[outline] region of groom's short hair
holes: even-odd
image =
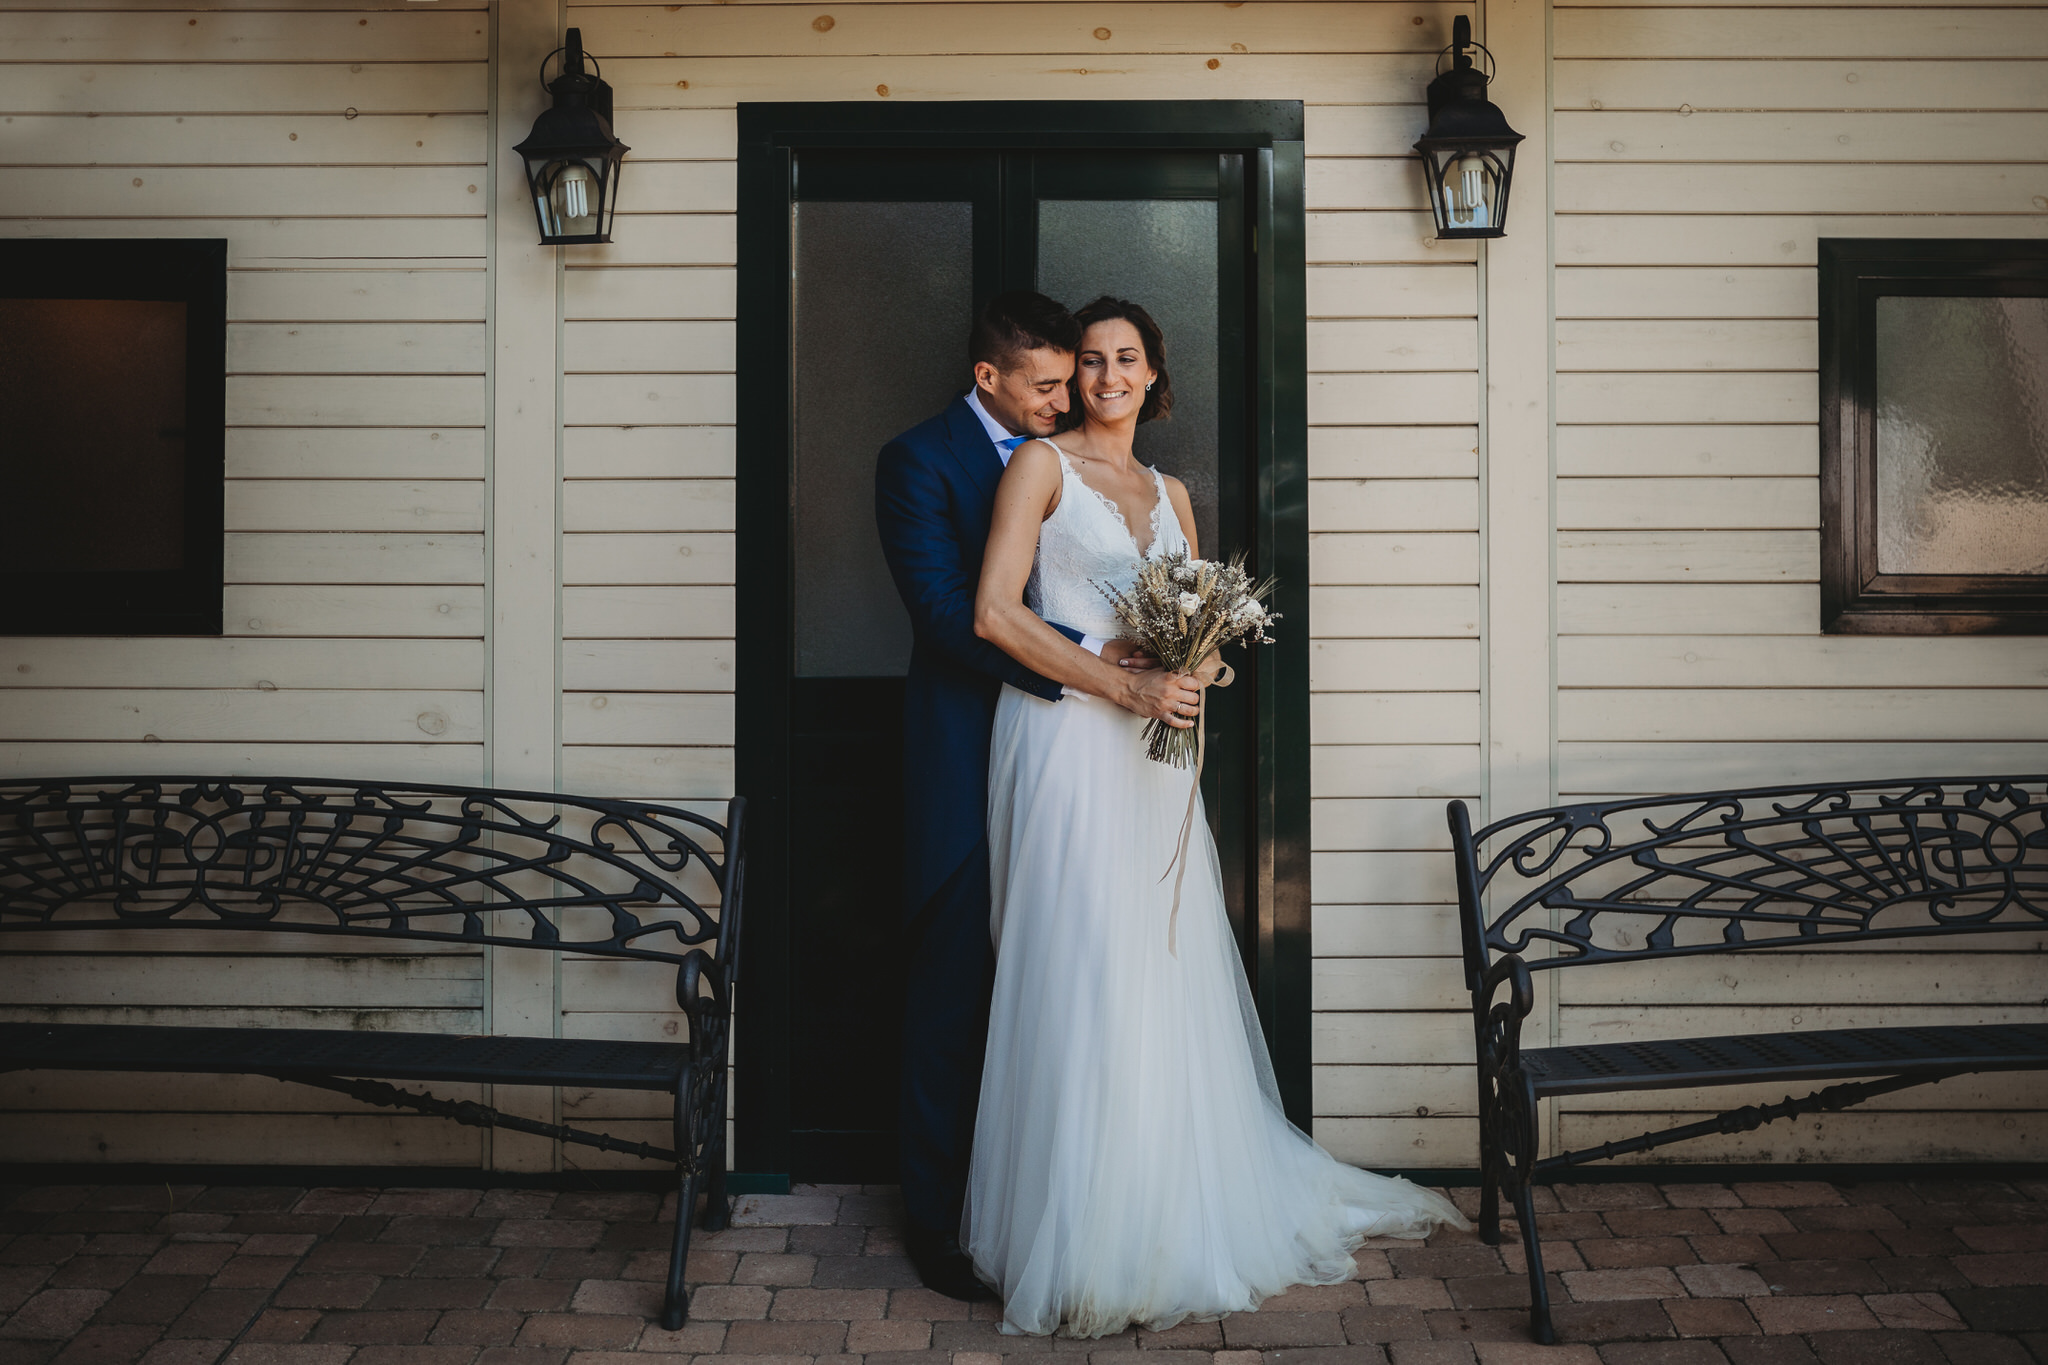
[[[1028,351],[1049,348],[1072,354],[1078,347],[1082,328],[1064,306],[1035,291],[1015,290],[998,294],[986,304],[975,319],[967,342],[970,364],[989,363],[1001,371],[1011,370]]]

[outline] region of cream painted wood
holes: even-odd
[[[1402,1064],[1413,1060],[1392,1049],[1413,1049],[1416,1054],[1455,1059],[1472,1047],[1472,1018],[1468,1009],[1403,1013],[1381,1012],[1340,1012],[1318,1014],[1313,1021],[1313,1054],[1317,1066]],[[1473,1158],[1470,1152],[1448,1164],[1469,1164]]]
[[[1467,639],[1431,640],[1322,640],[1314,641],[1311,648],[1311,688],[1317,691],[1476,691],[1481,687],[1484,656],[1480,641]]]
[[[1479,745],[1467,744],[1425,745],[1394,743],[1346,746],[1318,744],[1311,749],[1310,791],[1314,797],[1414,797],[1446,800],[1455,797],[1471,800],[1480,797]]]
[[[1309,514],[1311,532],[1337,528],[1346,531],[1463,531],[1479,529],[1478,481],[1468,478],[1418,479],[1364,478],[1360,479],[1320,479],[1312,481]],[[1471,376],[1459,376],[1469,387]]]
[[[1269,54],[1399,52],[1433,54],[1447,41],[1453,13],[1471,13],[1471,6],[1436,2],[1396,5],[1374,2],[1273,0],[1252,10],[1164,3],[1117,3],[1109,26],[1104,6],[1066,3],[1014,4],[993,0],[971,5],[927,2],[910,8],[884,2],[833,6],[834,24],[820,28],[807,11],[793,6],[577,6],[577,19],[593,52],[686,53],[707,57],[772,55],[858,57],[874,54],[967,56],[1083,53],[1110,58],[1142,54]]]
[[[227,421],[231,425],[299,426],[482,426],[485,419],[485,387],[478,375],[229,375],[226,384]]]
[[[336,216],[349,214],[461,217],[481,213],[481,167],[468,166],[328,167],[103,166],[99,167],[28,167],[10,171],[10,200],[19,203],[61,203],[69,214],[98,216],[202,217],[217,213],[223,203],[237,203],[267,214]]]
[[[208,1008],[297,1007],[319,1009],[382,1008],[476,1010],[481,1002],[483,971],[480,958],[470,955],[342,957],[324,954],[256,959],[212,953],[187,956],[156,954],[130,956],[78,955],[40,960],[32,976],[16,972],[0,974],[0,1007],[181,1007],[193,1000],[193,974],[204,971]]]
[[[735,340],[734,325],[726,322],[615,322],[575,322],[565,325],[563,366],[566,373],[704,372],[725,373],[732,371]]]
[[[1477,379],[1471,371],[1443,373],[1312,374],[1307,378],[1309,421],[1317,425],[1359,424],[1404,426],[1437,423],[1469,427],[1478,417]]]
[[[568,482],[562,488],[563,526],[565,531],[732,531],[734,524],[734,485],[730,479],[694,479],[675,478],[653,480],[631,479],[578,480]]]
[[[1408,150],[1428,124],[1427,105],[1422,102],[1369,102],[1367,97],[1379,92],[1360,91],[1360,103],[1316,103],[1304,108],[1305,140],[1318,157],[1347,156],[1399,156]]]
[[[1602,740],[1560,745],[1560,790],[1580,795],[1589,792],[1645,793],[1675,790],[1703,790],[1774,784],[1881,781],[1943,773],[1970,774],[2048,771],[2048,744],[2017,742],[1902,741],[1889,739],[1843,742],[1802,739],[1781,742],[1651,743]]]
[[[1819,536],[1817,531],[1643,531],[1561,531],[1556,544],[1559,582],[1818,582],[1819,573]]]
[[[1309,371],[1324,373],[1343,371],[1419,371],[1476,370],[1477,358],[1477,331],[1471,323],[1459,320],[1421,321],[1382,319],[1347,319],[1312,321],[1308,330]]]
[[[229,533],[225,541],[226,577],[237,583],[483,584],[487,562],[483,535],[288,533]]]
[[[1878,739],[1903,732],[1932,741],[2048,740],[2048,710],[2039,687],[1947,689],[1874,686],[1805,689],[1756,686],[1745,688],[1561,689],[1556,702],[1561,739],[1624,742],[1634,740],[1755,740],[1812,741]]]
[[[1316,960],[1311,991],[1318,1010],[1430,1010],[1456,998],[1465,991],[1463,963],[1459,957],[1391,958],[1321,958]],[[1374,855],[1325,855],[1365,859]]]
[[[1478,474],[1477,428],[1429,426],[1401,428],[1310,428],[1308,439],[1310,475],[1315,479],[1362,478],[1476,478]],[[1322,327],[1346,327],[1359,324],[1311,322],[1311,337]],[[1473,330],[1471,321],[1451,325]]]
[[[1398,143],[1377,156],[1351,157],[1310,156],[1305,165],[1305,200],[1308,208],[1321,211],[1349,209],[1391,209],[1419,213],[1428,210],[1428,202],[1414,156],[1398,155]]]
[[[731,213],[690,212],[640,213],[623,204],[617,216],[618,233],[613,244],[563,247],[564,261],[569,267],[670,265],[675,266],[733,266],[736,261],[737,218]]]
[[[2024,238],[2048,236],[2048,219],[2002,216],[1991,222],[1979,216],[1809,214],[1773,215],[1688,213],[1655,215],[1561,215],[1557,220],[1557,250],[1560,263],[1595,265],[1814,265],[1819,236],[1957,238],[1996,234]]]
[[[728,424],[737,414],[733,378],[728,374],[571,374],[562,379],[562,410],[564,422],[579,424],[622,422],[634,424]]]
[[[1862,1111],[1905,1113],[1945,1112],[1980,1113],[1984,1111],[2038,1109],[2040,1096],[2038,1075],[2022,1072],[1953,1076],[1937,1084],[1878,1096],[1858,1107]],[[1784,1099],[1786,1091],[1782,1083],[1776,1087],[1737,1086],[1657,1092],[1650,1102],[1661,1109],[1712,1113],[1752,1104],[1767,1104]],[[1644,1107],[1646,1096],[1639,1093],[1573,1097],[1570,1108],[1582,1113],[1636,1112]]]
[[[724,746],[667,747],[574,745],[563,748],[561,759],[564,784],[580,790],[607,791],[623,797],[652,799],[711,798],[731,791],[734,783],[732,749]]]
[[[485,594],[481,587],[462,585],[409,585],[403,586],[344,584],[277,585],[229,584],[224,595],[224,630],[229,635],[336,637],[482,637],[485,632]]]
[[[1476,1068],[1469,1065],[1430,1065],[1375,1067],[1318,1067],[1316,1074],[1316,1101],[1320,1117],[1382,1117],[1403,1116],[1430,1117],[1476,1114]]]
[[[562,646],[563,687],[573,690],[601,690],[620,686],[622,680],[639,679],[645,687],[679,691],[729,691],[733,687],[734,653],[732,641],[662,640],[625,640],[621,641],[574,641]]]
[[[1691,423],[1734,422],[1744,424],[1814,422],[1818,415],[1818,377],[1809,372],[1675,373],[1653,372],[1636,373],[1567,373],[1556,376],[1556,411],[1559,424],[1672,422]]]
[[[568,427],[563,434],[564,475],[570,479],[604,479],[731,478],[734,472],[735,431],[729,426],[658,427],[592,427]]]
[[[1811,529],[1819,525],[1818,488],[1812,479],[1717,478],[1560,478],[1557,488],[1557,523],[1560,529],[1733,529],[1766,528]]]
[[[338,109],[315,114],[257,117],[246,115],[143,115],[120,118],[17,115],[5,126],[8,154],[22,165],[213,165],[312,166],[479,165],[486,120],[481,115],[372,115],[347,118]]]
[[[1613,425],[1561,427],[1557,433],[1558,474],[1561,478],[1598,477],[1776,476],[1814,478],[1818,470],[1818,429],[1813,424],[1754,426],[1735,424],[1698,426],[1617,424]]]
[[[1318,585],[1371,584],[1476,584],[1478,580],[1479,538],[1477,533],[1345,533],[1326,532],[1310,534],[1310,581]]]
[[[480,428],[419,429],[413,428],[337,429],[236,428],[226,432],[226,465],[229,480],[303,478],[427,480],[484,478],[485,469],[485,432]]]
[[[1423,798],[1320,798],[1312,801],[1312,847],[1319,851],[1369,851],[1448,850],[1450,845],[1443,801]],[[1448,945],[1430,949],[1430,953],[1456,953],[1456,939]],[[1372,955],[1370,951],[1346,954],[1332,949],[1323,956]]]
[[[695,319],[726,320],[735,317],[735,274],[730,268],[714,267],[678,269],[598,268],[568,270],[565,279],[566,317],[572,321],[614,319]]]
[[[1560,59],[1756,59],[1774,61],[1805,58],[2048,58],[2048,14],[2036,8],[1819,9],[1785,6],[1750,10],[1722,8],[1558,8],[1555,27],[1556,52]]]
[[[376,62],[302,51],[300,61],[236,64],[229,80],[214,63],[179,63],[172,58],[87,65],[61,60],[43,62],[21,59],[10,46],[0,48],[10,60],[0,66],[0,83],[7,111],[85,115],[181,113],[329,114],[355,107],[362,114],[454,113],[481,114],[489,101],[484,63],[430,59],[410,51],[398,54],[403,60]],[[101,22],[134,17],[110,12],[97,15]]]
[[[1894,165],[1877,177],[1858,162],[1835,165],[1719,164],[1560,165],[1555,171],[1560,205],[1579,211],[1677,213],[1703,204],[1719,211],[1782,214],[1809,212],[1817,202],[1841,213],[1975,213],[2031,216],[2041,211],[2034,201],[2046,188],[2040,163],[1976,165]]]
[[[485,316],[485,273],[464,263],[431,270],[392,270],[292,269],[230,270],[228,281],[228,313],[230,321],[424,321],[483,321]]]
[[[77,688],[71,689],[10,688],[4,716],[0,716],[0,738],[15,740],[128,741],[133,742],[300,741],[308,744],[382,742],[476,743],[482,739],[483,698],[480,692],[425,692],[366,690],[254,690]]]
[[[613,584],[732,584],[737,576],[734,536],[715,533],[662,534],[658,533],[586,533],[565,535],[562,542],[564,585]]]
[[[729,160],[712,161],[636,161],[629,187],[638,211],[669,213],[707,212],[726,213],[735,211],[737,186],[735,163]]]
[[[634,110],[632,154],[633,162],[676,160],[733,160],[738,136],[738,117],[736,109],[726,108],[650,108]],[[606,245],[586,248],[593,252],[607,251]]]
[[[727,586],[616,586],[564,587],[562,593],[562,623],[564,639],[706,638],[731,639],[735,632],[733,594]]]
[[[1926,163],[2025,162],[2039,160],[2048,141],[2048,115],[2030,112],[1681,112],[1671,111],[1561,112],[1556,116],[1560,161],[1603,163],[1632,162],[1789,162]]]
[[[1914,637],[1822,636],[1796,641],[1719,637],[1591,637],[1574,637],[1560,642],[1560,686],[1747,688],[1763,677],[1780,687],[1861,688],[1880,678],[1888,687],[2048,688],[2048,638],[1953,637],[1935,651]]]
[[[1826,1003],[1832,1007],[1913,1003],[2041,1007],[2037,954],[1990,951],[1932,952],[1835,952],[1804,954],[1787,950],[1644,962],[1611,971],[1577,970],[1557,974],[1560,1001],[1573,1008],[1641,1005],[1647,998],[1659,1001],[1659,1008],[1695,1006],[1746,1008],[1752,1005],[1803,1007],[1813,1002],[1815,975],[1824,974],[1828,984]]]
[[[1468,1165],[1477,1158],[1477,1119],[1459,1117],[1355,1118],[1317,1117],[1310,1132],[1315,1141],[1340,1160],[1363,1166],[1444,1167]],[[1405,1016],[1390,1016],[1381,1027],[1410,1028]]]
[[[2026,1161],[2042,1139],[2038,1119],[2021,1115],[1910,1114],[1850,1111],[1802,1117],[1795,1128],[1776,1132],[1777,1125],[1750,1134],[1702,1139],[1696,1148],[1685,1148],[1689,1160],[1747,1163],[1782,1159],[1786,1144],[1797,1144],[1794,1150],[1828,1154],[1828,1159],[1851,1163],[1895,1160],[1902,1151],[1918,1163]],[[1573,1148],[1593,1146],[1649,1129],[1690,1121],[1695,1115],[1681,1114],[1567,1114],[1560,1126],[1563,1141]]]
[[[166,1112],[277,1114],[320,1112],[361,1114],[390,1113],[338,1094],[282,1083],[265,1076],[126,1073],[111,1087],[103,1073],[13,1072],[0,1077],[0,1111],[91,1112],[149,1115]],[[437,1083],[435,1093],[454,1100],[482,1101],[482,1086]]]
[[[1557,594],[1557,630],[1560,636],[1580,634],[1667,634],[1673,631],[1733,635],[1810,635],[1816,631],[1819,618],[1818,585],[1733,583],[1658,583],[1559,583]]]
[[[0,238],[39,237],[107,238],[132,236],[142,231],[154,236],[223,238],[229,242],[230,256],[239,268],[430,268],[473,257],[480,264],[485,249],[482,218],[307,219],[279,218],[245,219],[205,217],[99,219],[43,216],[39,217],[0,217]],[[35,207],[16,203],[0,207],[20,211]],[[47,215],[52,206],[38,206]]]
[[[483,746],[425,743],[421,743],[305,745],[297,742],[269,743],[230,742],[206,743],[25,741],[0,743],[0,764],[10,773],[48,777],[90,777],[113,773],[172,771],[243,777],[263,777],[294,773],[317,761],[321,777],[388,782],[412,781],[476,785],[483,782]],[[284,1019],[245,1020],[247,1026],[289,1026]],[[395,1029],[417,1026],[393,1023]]]
[[[689,57],[619,59],[606,66],[621,111],[644,108],[725,107],[752,100],[959,100],[992,99],[1052,100],[1289,98],[1319,103],[1353,101],[1362,90],[1387,92],[1387,98],[1420,104],[1433,67],[1430,54],[1164,54],[1072,52],[968,58],[940,55]]]
[[[1440,904],[1415,905],[1327,906],[1317,908],[1314,928],[1321,957],[1399,958],[1455,956],[1459,950],[1459,931],[1454,907]],[[1441,815],[1441,803],[1419,803],[1433,806]]]
[[[472,478],[412,482],[372,479],[238,478],[227,481],[225,492],[225,523],[230,531],[282,531],[327,532],[344,531],[475,532],[484,530],[485,483]],[[471,379],[460,381],[472,391],[481,393],[481,385]],[[317,394],[320,388],[308,380],[305,392]]]
[[[1311,610],[1318,638],[1403,638],[1477,636],[1480,632],[1479,594],[1476,589],[1459,586],[1319,586],[1311,588]]]
[[[1377,317],[1475,317],[1477,312],[1477,272],[1469,263],[1424,266],[1376,265],[1310,268],[1306,274],[1310,318]]]
[[[211,689],[404,688],[428,691],[480,691],[483,683],[482,656],[478,642],[455,640],[278,640],[259,638],[157,638],[140,649],[127,637],[0,637],[0,688],[207,688]]]
[[[1794,268],[1626,268],[1560,267],[1555,271],[1558,318],[1812,318],[1817,316],[1817,285],[1814,270]],[[1575,203],[1563,195],[1564,168],[1559,168],[1561,204]]]
[[[322,1112],[316,1117],[176,1113],[152,1114],[146,1122],[110,1123],[99,1115],[31,1112],[0,1112],[0,1139],[16,1162],[72,1163],[85,1151],[108,1163],[219,1164],[223,1152],[246,1153],[246,1164],[443,1166],[474,1169],[482,1141],[474,1131],[440,1118]]]
[[[563,739],[564,745],[700,745],[721,746],[729,744],[734,727],[734,707],[731,693],[569,693],[564,696]]]
[[[1818,323],[1809,320],[1691,319],[1654,320],[1562,320],[1557,326],[1557,366],[1560,373],[1582,371],[1810,371],[1816,366],[1819,350]],[[1717,422],[1730,420],[1719,412],[1706,420]]]
[[[1431,850],[1363,852],[1314,852],[1312,862],[1318,904],[1359,903],[1363,904],[1449,902],[1455,900],[1455,881],[1450,861]],[[1372,959],[1317,959],[1316,971],[1321,974],[1326,963],[1360,961],[1371,963]],[[1430,998],[1438,1005],[1454,997],[1437,995]],[[1318,1008],[1337,1007],[1319,1003]]]
[[[1326,210],[1307,213],[1305,227],[1305,256],[1310,265],[1338,265],[1472,262],[1476,260],[1476,244],[1467,240],[1436,240],[1431,215],[1420,211]]]
[[[1475,690],[1468,692],[1322,692],[1311,696],[1310,711],[1312,732],[1320,742],[1338,744],[1387,742],[1422,743],[1478,743],[1483,725],[1479,691]]]
[[[330,61],[476,61],[486,56],[485,18],[480,12],[417,10],[366,13],[312,12],[119,13],[102,11],[0,12],[0,48],[17,61],[63,63],[124,63],[144,54],[149,60],[199,63],[299,61],[314,53]]]
[[[237,324],[228,330],[228,372],[243,375],[319,374],[378,374],[481,375],[485,368],[485,335],[481,323],[430,324]]]

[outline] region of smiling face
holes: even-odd
[[[1113,317],[1090,325],[1084,333],[1078,358],[1077,384],[1083,406],[1091,419],[1106,423],[1135,420],[1145,401],[1147,387],[1157,375],[1147,357],[1140,331],[1128,320]]]
[[[975,365],[974,378],[984,409],[1015,435],[1041,438],[1052,434],[1070,406],[1068,382],[1074,371],[1075,358],[1071,353],[1048,346],[1019,353],[1006,370],[984,361]]]

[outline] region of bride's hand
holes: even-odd
[[[1119,702],[1133,712],[1148,719],[1158,719],[1175,728],[1187,728],[1193,724],[1200,705],[1199,685],[1190,676],[1170,673],[1161,668],[1127,674],[1125,681],[1125,696]]]

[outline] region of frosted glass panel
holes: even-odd
[[[963,345],[972,317],[972,204],[943,202],[805,202],[793,206],[795,397],[794,545],[796,674],[805,677],[900,676],[907,670],[912,631],[880,551],[873,514],[875,456],[888,438],[941,411],[965,387]]]
[[[1207,200],[1078,201],[1049,200],[1039,203],[1039,290],[1075,309],[1104,293],[1139,303],[1153,315],[1164,333],[1175,401],[1170,421],[1145,423],[1137,430],[1137,457],[1182,480],[1188,486],[1203,553],[1217,551],[1218,340],[1217,205]]]
[[[2003,575],[2048,573],[2048,298],[1882,297],[1876,302],[1876,429],[1878,565],[1880,573]]]

